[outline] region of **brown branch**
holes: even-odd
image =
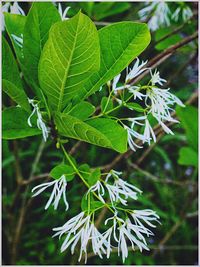
[[[139,165],[129,162],[129,165],[142,174],[148,179],[152,180],[152,181],[161,183],[166,184],[171,184],[179,186],[184,186],[189,184],[196,185],[196,183],[190,180],[181,181],[177,181],[169,179],[162,179],[142,169],[137,166]]]
[[[154,45],[156,45],[161,42],[172,36],[177,33],[185,27],[191,20],[194,16],[194,14],[190,19],[186,21],[181,25],[177,27],[172,31],[169,33],[165,35],[155,42]]]
[[[149,154],[154,148],[158,143],[162,137],[164,135],[160,134],[159,134],[156,139],[156,143],[151,144],[144,152],[136,162],[137,165],[140,165]]]
[[[78,141],[71,149],[69,152],[70,155],[74,155],[82,143],[81,141]]]
[[[41,179],[48,178],[49,177],[49,173],[44,173],[36,176],[32,176],[32,178],[27,180],[25,180],[21,183],[24,185],[27,185],[31,183]]]
[[[184,46],[190,42],[198,38],[198,34],[197,30],[195,33],[190,36],[189,36],[185,38],[181,41],[174,45],[173,45],[153,58],[153,59],[148,62],[145,67],[147,68],[151,68],[151,69],[155,68],[159,65],[178,50],[180,48]],[[131,86],[132,85],[136,83],[146,76],[149,72],[149,70],[146,70],[138,76],[130,81]]]
[[[180,216],[180,218],[172,227],[166,234],[160,242],[158,246],[159,249],[162,249],[163,247],[169,240],[177,230],[182,224],[185,219],[188,218],[189,218],[188,215],[187,211],[190,206],[191,206],[191,202],[196,198],[196,193],[197,195],[196,189],[194,192],[190,194],[188,200],[181,211]],[[151,255],[154,257],[158,254],[158,251],[153,251],[155,252]]]
[[[17,180],[17,184],[18,184],[23,180],[22,173],[20,165],[19,152],[18,142],[15,140],[13,140],[13,152],[15,160],[14,162],[16,175],[17,179],[16,182]]]
[[[27,185],[24,193],[22,197],[22,203],[19,214],[19,218],[16,224],[15,231],[12,243],[11,252],[11,264],[15,265],[17,259],[19,246],[21,233],[23,228],[24,223],[29,204],[27,205],[26,201],[29,190],[29,185]],[[42,141],[38,149],[38,151],[34,160],[31,170],[28,180],[33,178],[33,176],[37,168],[38,163],[41,157],[45,145],[44,141]],[[23,183],[21,183],[21,186],[23,186]]]

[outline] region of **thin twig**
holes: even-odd
[[[163,247],[169,240],[177,230],[182,224],[185,218],[186,220],[188,213],[187,211],[190,206],[191,206],[191,202],[196,198],[196,195],[197,193],[195,189],[189,196],[188,200],[184,206],[180,213],[180,218],[172,227],[166,234],[163,238],[159,243],[158,248],[162,249]],[[154,251],[152,255],[154,258],[157,255],[158,251]]]
[[[190,42],[198,38],[198,34],[197,30],[195,33],[185,38],[181,41],[176,44],[171,46],[164,51],[159,54],[156,56],[151,60],[147,63],[145,67],[148,68],[154,69],[155,68],[159,65],[169,57],[176,52],[176,50],[184,46]],[[136,83],[146,76],[149,72],[149,70],[146,70],[138,76],[130,81],[131,86],[132,85]]]
[[[184,181],[179,181],[168,179],[162,179],[142,169],[137,166],[138,165],[130,162],[129,161],[129,165],[142,174],[148,179],[152,180],[152,181],[161,183],[166,184],[171,184],[179,186],[184,186],[188,184],[192,184],[195,185],[196,183],[190,180]]]
[[[82,143],[81,141],[78,141],[71,149],[69,152],[70,155],[74,155]]]
[[[26,201],[29,190],[29,186],[28,184],[23,195],[22,200],[22,204],[20,209],[19,218],[16,225],[12,244],[11,253],[11,264],[15,265],[17,258],[19,246],[20,239],[21,233],[25,219],[26,215],[27,209]],[[31,169],[31,170],[28,181],[30,179],[32,179],[37,167],[37,165],[41,157],[42,153],[44,149],[45,144],[43,140],[42,141],[40,145]]]

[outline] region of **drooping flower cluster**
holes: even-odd
[[[169,26],[170,24],[170,15],[171,13],[167,3],[164,1],[157,1],[149,3],[146,4],[147,6],[140,10],[138,13],[141,19],[145,21],[145,20],[149,19],[148,21],[148,25],[151,30],[153,31],[157,30],[160,26]]]
[[[184,5],[181,1],[180,5],[178,2],[175,4],[179,5],[174,11],[170,10],[168,3],[165,1],[156,1],[152,2],[147,2],[145,7],[141,9],[138,13],[139,16],[141,20],[146,21],[147,21],[149,28],[153,31],[154,31],[164,26],[168,26],[171,24],[170,20],[174,20],[176,22],[181,18],[183,22],[185,22],[190,19],[193,15],[193,13],[189,6],[185,2]]]
[[[139,189],[121,178],[122,173],[114,170],[111,170],[106,176],[105,180],[99,179],[97,183],[89,188],[86,195],[95,193],[96,198],[102,202],[105,206],[109,208],[113,215],[105,220],[105,226],[109,225],[109,228],[102,233],[99,231],[95,225],[95,209],[89,209],[81,212],[70,219],[62,226],[53,228],[54,233],[53,237],[58,236],[60,237],[65,236],[64,240],[61,247],[61,252],[63,252],[71,246],[71,253],[73,254],[78,243],[80,243],[80,249],[79,262],[84,254],[85,258],[85,264],[87,261],[87,255],[89,243],[91,246],[93,253],[101,258],[105,255],[109,258],[113,248],[117,248],[119,256],[122,255],[123,263],[128,256],[128,246],[129,241],[133,250],[134,250],[136,245],[142,253],[142,249],[149,250],[145,238],[155,234],[147,227],[156,227],[153,222],[159,222],[159,217],[153,210],[134,210],[123,208],[123,206],[127,206],[128,199],[137,200],[137,194],[143,192]],[[46,210],[53,202],[54,209],[57,209],[60,200],[62,195],[67,210],[69,206],[66,197],[66,191],[67,183],[63,174],[60,179],[39,185],[33,188],[32,192],[36,191],[34,197],[38,195],[53,185],[53,189],[45,208]],[[90,200],[88,197],[88,203]]]
[[[143,110],[143,115],[135,118],[129,118],[121,120],[123,127],[127,130],[129,147],[134,151],[138,148],[142,148],[141,145],[145,143],[150,144],[152,140],[156,143],[156,136],[149,120],[149,115],[153,116],[166,133],[174,135],[173,133],[166,124],[166,122],[170,122],[177,123],[178,121],[172,117],[171,113],[174,111],[172,107],[173,105],[177,104],[181,106],[185,106],[184,105],[179,98],[169,92],[170,88],[164,89],[161,88],[166,81],[166,80],[160,77],[159,71],[155,70],[153,74],[152,69],[144,67],[147,62],[142,62],[140,65],[138,57],[132,69],[128,72],[127,72],[124,85],[118,87],[117,84],[120,78],[120,75],[118,75],[113,79],[113,83],[112,88],[115,95],[121,90],[126,90],[132,95],[134,100],[138,99],[144,103],[142,104],[146,107]],[[149,70],[151,75],[151,78],[147,85],[143,86],[132,85],[126,83],[136,77],[144,71]],[[123,101],[117,97],[116,100],[120,105],[123,105]],[[131,125],[125,125],[124,120],[131,122]],[[142,144],[139,144],[138,141],[142,143]],[[131,106],[128,108],[132,109]]]
[[[28,99],[29,103],[33,106],[33,110],[27,121],[29,126],[32,127],[31,119],[34,114],[36,113],[37,117],[37,126],[42,132],[43,138],[46,143],[49,133],[50,130],[49,127],[47,127],[42,118],[42,115],[39,108],[38,104],[32,99]]]
[[[66,208],[67,211],[69,207],[69,205],[66,198],[66,194],[67,182],[64,174],[60,178],[51,182],[47,182],[39,185],[37,186],[32,189],[32,192],[35,192],[32,197],[36,197],[37,196],[50,187],[54,186],[53,187],[53,189],[49,199],[45,206],[45,210],[48,209],[51,204],[53,205],[55,210],[58,208],[58,205],[61,198],[62,197],[64,201]]]

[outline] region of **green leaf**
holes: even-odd
[[[115,150],[121,153],[123,153],[127,151],[127,131],[122,127],[115,121],[110,119],[104,118],[99,118],[95,119],[92,119],[86,122],[88,123],[88,124],[98,130],[105,135],[108,140],[110,140],[111,144],[111,147]]]
[[[2,79],[7,80],[15,84],[15,86],[22,89],[23,88],[22,83],[20,76],[18,67],[15,59],[11,49],[8,43],[4,37],[2,39]]]
[[[55,120],[56,125],[58,129],[60,135],[72,138],[90,143],[96,145],[103,147],[110,148],[122,153],[127,150],[127,133],[119,124],[114,121],[110,119],[91,119],[86,123],[78,119],[67,114],[60,113],[56,113]]]
[[[17,107],[11,107],[4,110],[3,109],[2,116],[2,135],[3,139],[13,139],[22,138],[30,136],[40,135],[42,132],[38,128],[34,127],[30,127],[27,122],[27,120],[30,114],[21,108]],[[33,126],[37,125],[33,122]]]
[[[103,2],[96,4],[96,8],[94,8],[94,12],[93,15],[95,19],[96,20],[100,20],[107,17],[121,13],[129,9],[130,7],[130,3],[124,2],[116,2],[112,1],[114,2]]]
[[[181,165],[192,166],[190,165],[197,167],[198,167],[198,153],[190,147],[182,147],[179,151],[179,156],[178,163]]]
[[[141,23],[127,22],[120,22],[118,23],[114,23],[99,30],[99,36],[101,52],[101,59],[100,70],[96,73],[91,76],[90,80],[86,82],[84,86],[85,88],[80,98],[86,98],[92,94],[99,89],[102,85],[111,80],[118,74],[126,68],[148,45],[150,41],[150,33],[146,24]]]
[[[144,112],[145,110],[142,106],[137,103],[127,103],[125,106],[130,109],[133,110],[140,112]]]
[[[101,176],[101,172],[100,168],[98,168],[94,170],[93,169],[90,175],[87,180],[88,184],[91,186],[93,186],[98,181]]]
[[[2,41],[2,80],[2,86],[5,93],[9,95],[13,100],[23,108],[28,111],[30,111],[30,106],[28,102],[28,99],[23,89],[23,88],[17,64],[10,48],[5,38],[3,38]]]
[[[85,195],[87,194],[85,194],[82,199],[81,203],[81,207],[82,211],[88,211],[88,207],[89,208],[91,212],[99,208],[105,207],[104,206],[104,204],[100,201],[94,200],[93,196],[90,193],[90,205],[88,205],[88,196]]]
[[[47,43],[46,43],[42,53],[39,65],[39,81],[42,89],[45,93],[47,95],[50,106],[53,111],[62,111],[71,98],[79,94],[86,79],[88,79],[90,75],[99,70],[99,64],[100,60],[99,51],[99,42],[98,33],[94,24],[87,16],[79,12],[76,16],[63,22],[59,22],[52,26]]]
[[[34,86],[38,86],[38,66],[41,53],[44,46],[48,38],[49,31],[52,25],[61,19],[57,9],[52,3],[48,2],[34,2],[27,16],[26,22],[24,28],[24,33],[23,37],[24,41],[23,45],[24,63],[24,67],[27,71],[25,72],[27,76],[30,85]]]
[[[103,97],[101,101],[101,111],[104,112],[109,111],[113,109],[113,103],[111,99],[108,100],[108,97]]]
[[[77,3],[80,5],[78,7],[82,9],[83,11],[84,9],[84,13],[85,13],[89,16],[91,17],[93,9],[95,8],[95,2],[81,2]]]
[[[21,37],[24,31],[24,27],[26,20],[26,16],[19,15],[7,13],[4,13],[4,14],[6,29],[12,42],[13,46],[15,50],[16,55],[19,62],[22,63],[23,59],[23,56],[22,47],[19,46],[14,40],[13,35],[18,36],[16,37]]]
[[[196,151],[198,151],[198,111],[196,107],[190,106],[186,106],[185,108],[179,107],[176,108],[176,112],[180,120],[181,125],[184,127],[188,141],[192,148]]]
[[[90,186],[92,186],[99,180],[101,176],[101,172],[100,168],[92,169],[91,170],[88,164],[84,164],[79,167],[79,172],[80,170],[81,174]]]
[[[68,181],[72,181],[74,179],[75,175],[74,168],[69,165],[63,164],[61,164],[57,166],[52,169],[49,175],[55,179],[59,179],[62,175],[65,175],[66,180]]]
[[[4,92],[18,104],[19,104],[21,108],[25,109],[26,111],[30,111],[30,106],[28,102],[28,99],[23,89],[20,89],[13,84],[13,83],[3,79],[2,82],[2,87]]]
[[[95,109],[95,107],[91,104],[89,102],[83,101],[79,103],[72,108],[68,113],[68,114],[77,118],[84,121],[85,120],[94,113]]]

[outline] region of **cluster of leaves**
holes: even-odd
[[[30,128],[27,123],[31,110],[27,97],[37,99],[45,121],[53,129],[52,136],[56,141],[63,141],[63,137],[67,137],[97,145],[102,148],[83,143],[76,153],[76,161],[85,162],[93,166],[105,164],[112,160],[115,153],[102,147],[111,148],[121,153],[126,151],[127,138],[124,129],[115,121],[109,118],[91,118],[100,99],[103,112],[107,101],[107,96],[103,90],[97,94],[93,94],[104,84],[125,68],[132,60],[144,50],[149,41],[149,34],[146,27],[138,28],[139,24],[129,23],[115,23],[97,31],[91,20],[80,12],[69,21],[62,22],[56,8],[50,3],[34,3],[26,17],[12,14],[5,14],[7,33],[3,39],[3,90],[21,107],[13,107],[7,96],[3,94],[3,104],[7,107],[3,111],[3,138],[3,153],[4,157],[3,164],[4,178],[3,202],[6,209],[14,200],[16,187],[15,172],[11,167],[15,162],[12,144],[8,139],[14,139],[32,136],[31,138],[18,140],[20,162],[23,167],[22,172],[23,176],[27,177],[30,171],[33,158],[41,140],[41,132],[36,126],[36,116],[33,120],[34,127]],[[146,172],[132,170],[127,160],[120,163],[120,168],[126,170],[126,175],[130,181],[134,179],[136,186],[149,193],[140,199],[139,208],[148,207],[158,211],[163,223],[156,238],[152,240],[152,249],[169,232],[173,225],[183,219],[179,215],[183,203],[194,190],[193,183],[195,183],[197,167],[197,110],[193,105],[176,111],[182,123],[175,129],[176,135],[163,137],[143,163],[142,167]],[[18,265],[23,264],[69,264],[75,263],[69,253],[59,254],[59,246],[51,237],[52,226],[62,225],[66,218],[66,214],[61,206],[58,216],[52,208],[44,213],[42,204],[47,199],[47,194],[33,202],[21,237]],[[182,254],[182,249],[165,251],[154,257],[148,254],[132,253],[124,263],[129,264],[194,264],[197,258],[195,247],[196,243],[196,218],[184,219],[178,231],[168,243],[172,246],[188,246],[186,256]],[[72,181],[70,187],[68,197],[71,203],[71,208],[68,212],[67,218],[74,216],[77,212],[84,192],[82,184],[73,179],[74,175],[72,168],[63,162],[63,157],[51,142],[47,142],[43,155],[36,169],[36,174],[48,172],[54,166],[58,166],[51,170],[51,176],[56,179],[61,173],[64,166],[68,181]],[[138,19],[136,13],[142,3],[79,3],[68,3],[72,7],[68,15],[73,16],[81,9],[92,19],[99,22],[103,19],[110,21],[120,21],[132,18]],[[197,23],[193,21],[184,27],[183,34],[179,33],[156,44],[162,37],[168,34],[168,29],[160,29],[153,36],[153,43],[149,50],[145,52],[144,58],[148,58],[181,40],[182,36],[193,32]],[[190,97],[196,85],[195,81],[188,83],[189,78],[194,78],[194,73],[187,68],[183,74],[172,81],[173,88],[177,90],[180,98],[185,101]],[[177,55],[164,66],[165,75],[173,76],[177,66],[181,67],[191,53],[195,53],[197,47],[190,45],[181,49],[181,54]],[[12,233],[9,227],[10,218],[5,209],[3,217],[5,232],[3,232],[4,242],[4,261],[9,262],[10,258],[9,237]],[[69,38],[64,39],[64,31],[73,31],[77,30],[77,45],[72,49]],[[80,169],[91,173],[92,181],[99,178],[99,168],[94,174],[88,165],[81,165]],[[23,49],[16,44],[12,34],[19,36],[23,33]],[[65,50],[65,54],[72,58],[70,62],[64,58],[61,52],[53,48],[61,45]],[[104,264],[121,264],[114,253],[111,258]],[[148,173],[152,173],[160,178],[160,182],[154,182],[148,177]],[[101,260],[94,257],[89,260],[88,264],[102,264]],[[142,37],[138,41],[134,38],[136,30],[141,30]],[[188,212],[196,211],[196,202],[192,202]],[[17,219],[21,203],[15,203],[17,208],[14,215]],[[133,161],[141,156],[142,152],[138,151],[133,155]],[[69,149],[76,142],[70,139],[67,145]],[[85,51],[82,59],[75,57],[81,51]],[[177,22],[168,28],[172,30],[181,24]],[[129,50],[136,45],[138,49],[134,54]],[[77,60],[84,61],[82,65],[76,68]],[[65,74],[63,71],[63,65],[69,69]],[[183,184],[185,180],[190,180],[192,184]],[[173,182],[165,184],[166,178]],[[174,185],[173,181],[179,183],[184,185]],[[70,93],[72,86],[74,90],[72,95]],[[58,131],[60,140],[54,131]],[[107,108],[112,109],[111,102]],[[84,210],[84,201],[81,206]],[[123,56],[118,60],[123,51]],[[13,48],[16,56],[13,55]]]
[[[98,90],[102,85],[111,80],[119,73],[137,56],[146,48],[150,41],[150,35],[146,25],[132,22],[115,23],[98,31],[92,21],[85,15],[80,12],[69,20],[62,21],[56,8],[50,3],[34,3],[26,17],[21,15],[5,14],[5,21],[7,30],[14,47],[19,64],[25,80],[36,95],[40,106],[46,118],[46,123],[53,129],[57,129],[60,136],[70,137],[104,147],[111,148],[122,153],[127,150],[127,135],[125,130],[114,121],[108,118],[88,118],[94,113],[95,109],[88,101],[82,101]],[[38,129],[29,127],[26,123],[30,108],[27,96],[23,88],[16,62],[8,43],[3,38],[3,89],[20,107],[7,108],[3,112],[3,139],[14,139],[39,134]],[[16,43],[13,36],[19,36],[19,29],[23,37],[23,43],[20,48]],[[18,120],[14,120],[14,113]]]

